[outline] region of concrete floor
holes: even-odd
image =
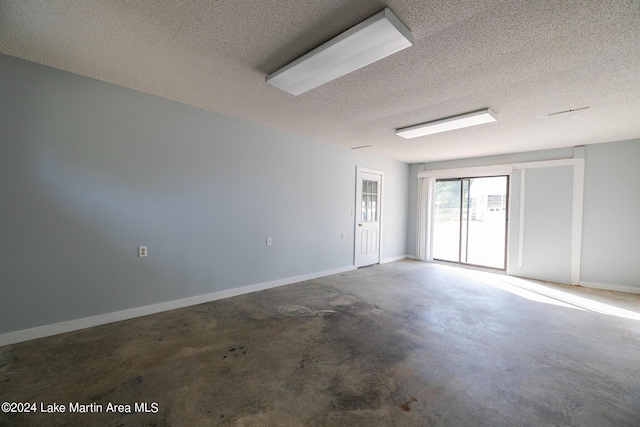
[[[43,404],[64,403],[67,413],[0,414],[1,426],[169,426],[241,425],[246,426],[640,426],[640,295],[536,284],[500,275],[412,261],[401,261],[164,313],[0,348],[0,400]],[[149,413],[106,413],[108,403],[130,405],[135,411],[134,403],[147,402]],[[71,403],[102,405],[102,412],[69,413]]]

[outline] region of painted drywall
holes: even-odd
[[[571,261],[573,194],[573,166],[560,166],[517,170],[512,174],[509,222],[511,226],[509,233],[508,273],[512,275],[566,284],[571,283]],[[525,176],[524,224],[520,224],[521,181],[524,170]],[[524,242],[520,245],[520,227],[524,227],[522,237]],[[519,265],[520,250],[522,250],[522,266]]]
[[[0,302],[0,334],[276,280],[353,265],[353,245],[356,165],[384,170],[382,259],[405,255],[407,228],[408,165],[335,146],[323,144],[269,128],[13,58],[0,55],[0,275],[2,295]],[[137,246],[148,245],[148,258],[137,258]],[[272,236],[274,246],[266,247],[265,237]]]
[[[638,259],[638,242],[640,238],[640,175],[638,165],[640,158],[640,139],[611,143],[590,145],[586,146],[585,167],[585,179],[581,281],[593,285],[615,289],[619,287],[626,287],[640,291],[640,263]]]

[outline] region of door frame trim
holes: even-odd
[[[384,193],[383,189],[384,183],[384,171],[360,166],[356,166],[354,196],[354,204],[353,227],[354,231],[353,250],[353,265],[356,269],[356,258],[357,244],[356,246],[357,232],[358,214],[360,211],[358,208],[360,202],[357,197],[359,184],[358,180],[358,176],[360,172],[368,173],[380,176],[380,182],[378,198],[378,209],[379,231],[377,260],[377,264],[381,264],[381,260],[383,237],[383,201]]]
[[[434,222],[435,196],[434,198],[435,184],[437,179],[441,179],[467,177],[484,177],[500,175],[505,175],[509,176],[508,183],[509,187],[507,191],[511,195],[512,175],[514,168],[514,164],[500,164],[491,166],[469,167],[434,170],[420,171],[417,175],[418,181],[423,180],[424,184],[418,188],[427,193],[423,198],[425,204],[422,214],[420,206],[417,207],[418,215],[417,224],[422,224],[425,228],[416,227],[417,237],[416,242],[418,246],[416,250],[418,254],[423,254],[423,256],[418,258],[427,261],[434,261],[433,256],[433,244]],[[510,224],[507,228],[507,236],[506,253],[509,254],[509,242]],[[505,264],[505,271],[508,271],[508,260]],[[509,205],[508,209],[511,210]]]

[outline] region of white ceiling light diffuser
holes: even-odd
[[[413,45],[413,38],[411,33],[389,8],[385,9],[318,47],[266,77],[266,82],[294,95],[298,95],[372,63]]]
[[[497,115],[489,108],[480,110],[460,115],[398,129],[396,129],[396,135],[404,138],[409,139],[442,132],[468,127],[489,123],[497,121]]]

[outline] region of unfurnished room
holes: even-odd
[[[635,0],[510,1],[354,0],[118,1],[0,0],[0,426],[640,426],[640,167],[640,2]]]

